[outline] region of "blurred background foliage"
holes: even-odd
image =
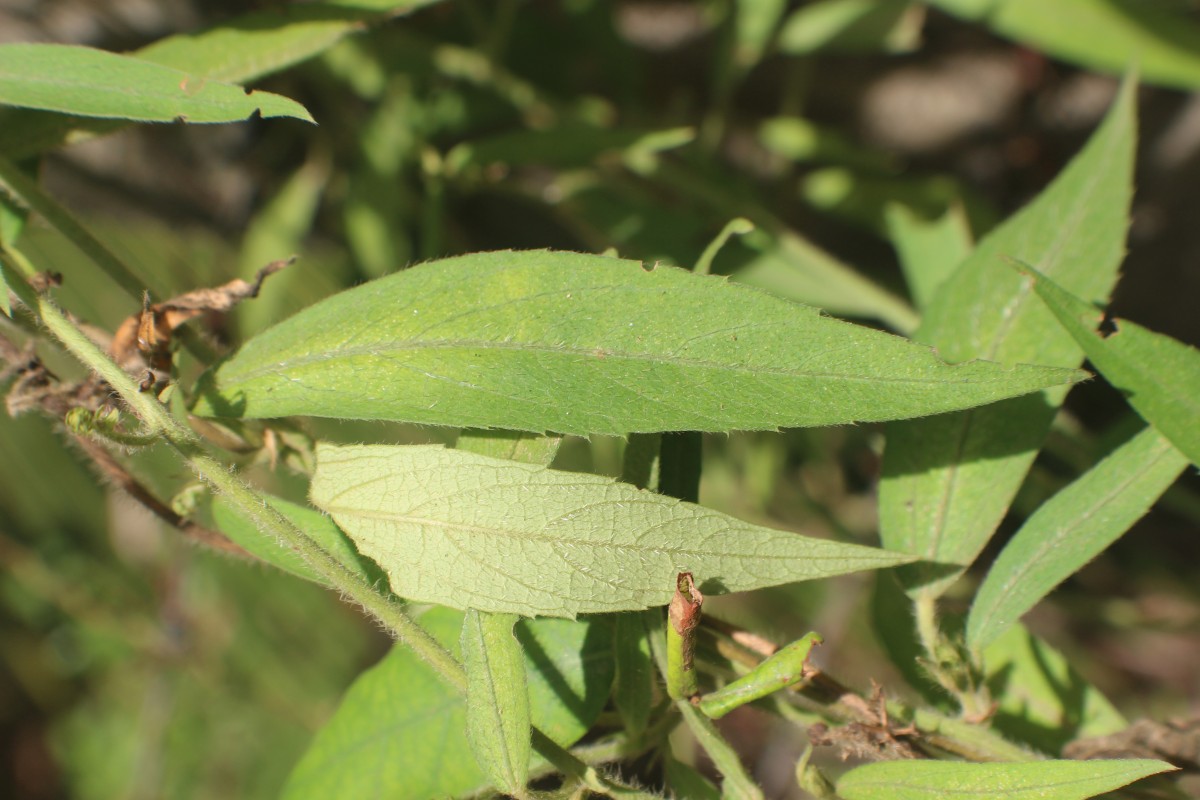
[[[731,219],[745,216],[756,227],[719,250],[711,269],[849,318],[906,333],[917,321],[921,287],[905,288],[906,259],[955,259],[977,237],[1044,187],[1091,131],[1116,91],[1118,64],[1094,63],[1063,48],[1057,61],[1012,23],[983,25],[972,2],[729,0],[459,0],[433,4],[341,40],[318,56],[256,84],[304,102],[320,126],[271,120],[217,127],[137,126],[52,152],[38,165],[44,186],[164,293],[214,285],[296,252],[301,259],[226,319],[208,321],[210,335],[234,343],[332,292],[425,259],[479,250],[544,247],[600,252],[691,267]],[[187,543],[103,482],[40,417],[0,418],[0,793],[17,798],[271,798],[350,680],[386,650],[385,637],[331,594],[263,566],[207,553]],[[1130,716],[1178,714],[1200,701],[1198,486],[1193,474],[1171,490],[1155,512],[1030,616],[1029,623]],[[1200,227],[1193,222],[1200,158],[1200,53],[1200,11],[1188,0],[1112,1],[1131,31],[1181,55],[1164,69],[1143,61],[1149,84],[1141,93],[1138,187],[1128,260],[1112,311],[1191,343],[1200,342]],[[873,490],[883,441],[877,428],[859,427],[709,437],[705,444],[702,502],[754,521],[868,543],[876,542]],[[217,1],[0,0],[0,40],[79,42],[121,52],[284,4]],[[864,579],[848,578],[723,601],[722,615],[776,637],[822,631],[826,664],[846,681],[901,687],[868,630]],[[1137,427],[1122,399],[1100,381],[1077,388],[1013,511],[1017,520]],[[55,233],[35,223],[22,240],[28,253],[66,275],[58,298],[78,317],[110,331],[137,307]],[[752,713],[730,718],[765,787],[789,774],[799,743],[772,737],[771,722]],[[188,488],[189,475],[153,450],[130,459],[133,472],[164,499]],[[619,441],[570,441],[558,465],[619,475]],[[329,422],[320,434],[341,440],[442,441],[448,432]],[[286,483],[274,490],[301,499],[305,487]],[[60,375],[78,369],[45,353]]]

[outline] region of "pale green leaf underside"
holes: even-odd
[[[1165,335],[1156,333],[1126,320],[1115,320],[1116,331],[1105,338],[1095,332],[1101,317],[1100,312],[1033,270],[1036,278],[1035,289],[1038,295],[1050,308],[1063,326],[1083,349],[1093,364],[1111,384],[1125,393],[1130,405],[1196,464],[1200,463],[1200,351]]]
[[[967,763],[910,760],[875,763],[856,768],[845,775],[837,783],[838,796],[850,800],[929,800],[933,798],[1005,798],[1009,800],[1082,800],[1126,785],[1143,777],[1175,769],[1171,765],[1157,760],[1132,759],[1126,760],[1053,761],[1009,763]]]
[[[977,651],[986,646],[1070,575],[1082,568],[1142,517],[1185,468],[1188,459],[1151,427],[1126,443],[1039,508],[1008,543],[988,573],[972,605],[967,627],[968,644]]]
[[[573,616],[581,613],[637,610],[668,603],[679,571],[691,571],[705,593],[735,592],[899,564],[911,558],[877,549],[822,540],[753,525],[705,508],[634,488],[601,476],[557,471],[433,446],[322,446],[318,447],[318,465],[310,495],[389,576],[395,594],[415,601],[531,616]]]
[[[647,270],[635,262],[583,254],[531,251],[482,253],[425,264],[330,297],[252,339],[206,381],[195,411],[207,415],[262,417],[309,415],[542,432],[623,434],[638,431],[764,429],[902,418],[966,407],[1073,381],[1077,371],[1029,366],[1005,367],[979,362],[948,367],[929,349],[900,338],[823,316],[816,310],[716,278],[664,267]]]
[[[380,663],[363,673],[349,689],[331,720],[317,733],[311,746],[294,769],[282,795],[287,800],[355,800],[378,797],[403,800],[466,796],[486,787],[487,781],[472,757],[466,735],[465,699],[406,647],[396,645]],[[531,716],[534,724],[560,745],[571,746],[592,726],[606,702],[613,675],[610,628],[599,621],[525,620],[517,624],[517,636],[531,655],[526,661]],[[457,650],[463,614],[438,607],[421,617],[421,624],[449,648]]]
[[[81,46],[50,44],[0,44],[0,104],[92,117],[115,118],[147,122],[183,121],[201,123],[241,121],[258,112],[262,117],[290,117],[313,121],[303,106],[288,98],[262,91],[247,92],[243,88],[132,57]]]

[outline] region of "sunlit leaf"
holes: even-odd
[[[1114,320],[1115,331],[1105,338],[1096,332],[1102,313],[1034,270],[1035,278],[1034,289],[1085,352],[1092,363],[1111,384],[1123,392],[1132,406],[1196,464],[1200,464],[1200,371],[1200,352],[1168,336],[1156,333],[1126,320]]]
[[[990,643],[1058,585],[1089,562],[1141,518],[1184,469],[1189,460],[1152,427],[1147,429],[1119,448],[1040,507],[1007,544],[988,573],[973,602],[967,625],[967,644],[978,651]]]
[[[51,111],[82,116],[165,122],[178,120],[196,123],[242,121],[255,114],[265,117],[292,117],[312,122],[312,118],[301,105],[285,97],[262,91],[246,92],[242,87],[131,57],[92,48],[71,45],[21,43],[0,45],[0,104]]]
[[[1126,785],[1147,776],[1176,769],[1165,762],[1141,759],[1126,760],[1040,761],[1013,763],[975,763],[917,760],[882,762],[865,765],[849,771],[837,783],[837,796],[850,800],[918,800],[991,797],[1002,797],[1008,800],[1083,800]]]
[[[1135,140],[1134,83],[1128,82],[1087,146],[1039,197],[984,238],[968,258],[939,286],[916,337],[937,347],[940,356],[954,362],[981,357],[1011,364],[1031,361],[1067,367],[1080,364],[1083,351],[1034,295],[1031,282],[1016,274],[1004,259],[1014,257],[1036,265],[1084,297],[1102,299],[1110,292],[1125,252]],[[888,426],[880,496],[881,534],[886,547],[921,555],[926,561],[959,566],[970,564],[1000,523],[1036,454],[1066,389],[1058,387],[984,408]],[[940,594],[957,572],[921,568],[903,573],[908,590]]]
[[[223,416],[272,417],[296,414],[581,434],[673,430],[717,431],[831,424],[931,414],[1013,396],[1077,379],[1076,371],[1028,366],[1003,367],[980,362],[947,367],[928,349],[877,331],[821,316],[820,312],[715,278],[664,267],[647,270],[635,262],[583,254],[531,251],[484,253],[428,263],[330,297],[250,340],[201,387],[196,413]]]
[[[907,558],[881,550],[807,537],[748,524],[711,510],[638,489],[602,476],[563,472],[431,446],[320,446],[311,496],[390,576],[393,590],[403,598],[458,607],[528,615],[569,616],[590,612],[636,610],[668,603],[679,572],[692,571],[705,594],[738,591],[894,565]]]
[[[477,763],[495,786],[511,795],[521,795],[529,778],[531,739],[529,700],[522,649],[512,630],[519,617],[511,614],[493,614],[472,609],[466,612],[461,639],[461,647],[467,682],[467,737]]]

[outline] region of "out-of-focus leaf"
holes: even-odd
[[[633,610],[664,605],[670,600],[678,572],[693,572],[705,593],[732,592],[894,565],[906,559],[881,550],[811,538],[744,523],[714,511],[628,486],[602,476],[563,472],[436,447],[320,446],[311,497],[390,575],[393,590],[401,597],[451,606],[527,615],[572,616],[582,613]]]
[[[892,165],[892,159],[879,151],[857,145],[834,129],[819,126],[809,120],[797,117],[776,117],[764,121],[759,128],[758,137],[763,146],[773,153],[789,160],[801,163],[811,162],[832,163],[856,167],[872,171],[888,170]]]
[[[239,258],[239,274],[249,279],[265,264],[299,254],[312,226],[329,174],[329,164],[324,156],[314,156],[294,172],[255,215],[246,227]],[[247,335],[257,332],[280,317],[283,302],[289,302],[289,310],[339,288],[315,274],[319,268],[301,258],[297,264],[272,279],[254,302],[242,304],[237,310],[240,329]]]
[[[992,722],[996,729],[1009,738],[1057,755],[1066,743],[1079,738],[1103,736],[1125,729],[1128,723],[1104,695],[1075,670],[1061,654],[1018,624],[1009,628],[987,647],[983,654],[987,687],[998,704]]]
[[[311,116],[301,105],[285,97],[262,91],[246,92],[242,87],[135,58],[92,48],[71,45],[19,43],[0,45],[0,104],[92,117],[124,119],[147,122],[183,121],[197,123],[242,121],[256,114],[266,117],[291,117],[313,122]]]
[[[151,44],[133,54],[139,59],[221,82],[248,83],[316,55],[346,36],[362,29],[365,23],[413,10],[439,0],[364,0],[357,2],[291,3],[284,8],[247,14],[200,33],[175,35]],[[72,132],[98,134],[111,132],[125,124],[119,121],[64,117],[60,114],[29,110],[9,111],[0,115],[0,152],[15,158],[33,155],[66,143]]]
[[[477,763],[494,786],[511,795],[522,795],[529,778],[529,763],[532,751],[529,700],[522,649],[512,632],[519,617],[511,614],[494,614],[468,609],[463,624],[461,647],[467,682],[466,707],[468,741]]]
[[[360,556],[353,544],[329,517],[313,509],[298,505],[277,497],[263,495],[264,500],[350,571],[373,585],[381,576],[378,567]],[[220,495],[213,500],[213,516],[220,530],[251,554],[280,569],[311,581],[323,583],[297,553],[284,547],[272,536],[263,533]]]
[[[1117,74],[1136,68],[1148,82],[1184,89],[1200,88],[1200,26],[1181,10],[1177,13],[1148,0],[971,0],[930,0],[931,4],[962,17],[982,22],[997,33],[1054,57],[1092,69]]]
[[[1042,505],[1005,546],[974,598],[967,626],[967,644],[977,652],[988,645],[1064,580],[1084,566],[1141,518],[1184,469],[1189,460],[1154,428],[1147,428]],[[1193,428],[1200,419],[1199,415],[1192,417]]]
[[[919,318],[904,301],[866,278],[806,240],[787,232],[773,235],[761,229],[742,238],[759,254],[731,276],[734,281],[765,289],[782,297],[815,306],[836,315],[880,320],[896,331],[907,333],[916,328]]]
[[[1002,797],[1008,800],[1083,800],[1126,785],[1147,776],[1176,769],[1169,764],[1157,760],[1130,759],[1126,760],[1047,761],[1009,763],[976,763],[918,760],[882,762],[864,765],[847,772],[837,783],[837,796],[850,800],[918,800],[991,797]]]
[[[1152,424],[1195,464],[1200,463],[1200,352],[1168,336],[1156,333],[1126,320],[1114,320],[1115,332],[1105,337],[1095,332],[1101,320],[1101,313],[1045,276],[1033,270],[1035,278],[1034,289],[1087,355],[1091,362],[1111,384],[1125,393],[1130,404],[1148,422]]]
[[[984,357],[1006,363],[1036,361],[1066,367],[1080,364],[1081,349],[1034,296],[1031,282],[1016,274],[1002,259],[1012,256],[1036,265],[1087,298],[1106,298],[1125,252],[1135,140],[1134,83],[1125,84],[1106,119],[1084,149],[1039,197],[984,238],[964,263],[939,286],[916,338],[937,347],[940,356],[953,362]],[[939,595],[957,575],[957,568],[970,564],[998,526],[1036,454],[1066,389],[1055,388],[986,408],[888,426],[880,496],[881,534],[885,545],[950,567],[938,570],[921,566],[903,573],[908,591]]]
[[[385,796],[394,800],[424,800],[429,797],[461,796],[484,788],[488,783],[472,757],[465,733],[465,702],[436,673],[405,648],[396,645],[380,664],[363,674],[348,691],[334,716],[318,735],[291,775],[283,796],[287,800],[357,800],[362,797]],[[607,700],[612,679],[611,630],[600,621],[535,620],[518,622],[515,632],[526,652],[532,723],[562,746],[570,746],[592,726]],[[433,609],[420,622],[444,644],[456,651],[463,615],[448,609]]]
[[[924,309],[931,303],[938,288],[970,253],[973,245],[970,227],[961,203],[951,203],[940,217],[930,220],[913,211],[910,207],[899,203],[889,203],[885,209],[885,220],[891,242],[896,250],[912,296],[918,309]]]
[[[735,5],[733,61],[737,68],[743,71],[750,69],[760,61],[775,30],[787,6],[786,0],[737,0]]]
[[[655,131],[577,126],[545,130],[521,130],[457,145],[446,157],[446,169],[452,174],[473,168],[481,168],[493,165],[509,166],[530,164],[559,169],[576,168],[586,166],[607,155],[621,156],[626,151],[634,150],[643,153],[658,153],[686,145],[696,137],[692,128],[683,128]]]
[[[795,55],[824,51],[851,52],[907,52],[918,46],[924,11],[919,5],[898,0],[820,0],[795,10],[785,23],[779,37],[780,52]]]
[[[544,432],[617,434],[662,430],[727,430],[822,425],[929,414],[976,405],[1076,380],[1077,371],[1029,366],[1002,367],[981,362],[948,367],[927,349],[887,334],[824,317],[818,311],[717,279],[662,266],[648,270],[634,262],[580,254],[533,251],[476,254],[425,264],[330,297],[252,339],[205,381],[195,412],[202,415],[268,417],[300,414]]]

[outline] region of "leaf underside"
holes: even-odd
[[[705,508],[641,490],[602,476],[564,472],[432,446],[321,446],[310,496],[389,576],[394,591],[403,598],[449,606],[526,615],[572,617],[580,613],[637,610],[668,603],[679,571],[692,571],[705,594],[738,591],[895,565],[911,558],[877,549],[811,538],[749,524]]]

